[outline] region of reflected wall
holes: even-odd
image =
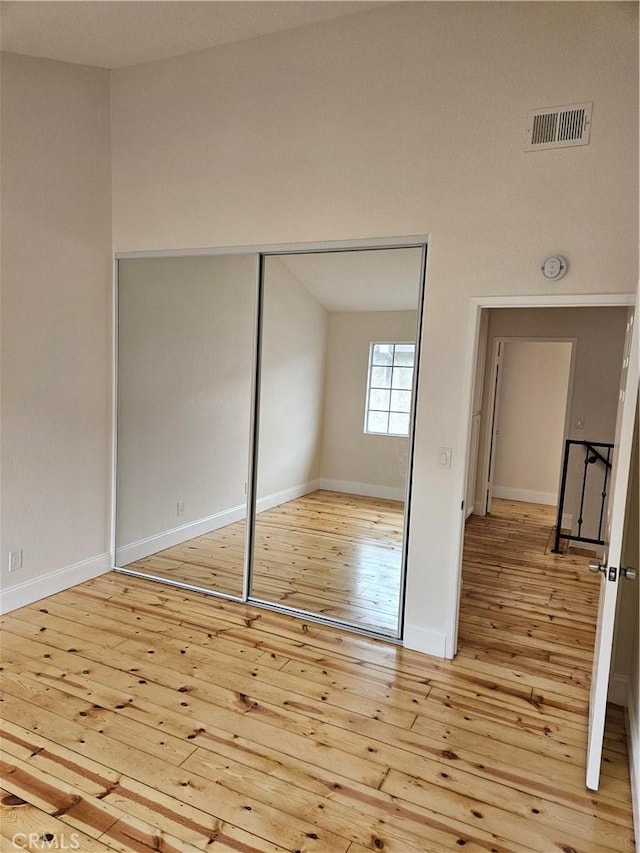
[[[245,527],[252,402],[256,268],[255,255],[130,259],[119,261],[118,354],[117,513],[116,544],[117,565],[231,595],[242,595],[245,554]]]

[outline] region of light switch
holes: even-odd
[[[440,447],[438,450],[438,461],[439,467],[447,469],[451,469],[452,455],[452,449],[450,448]]]
[[[584,429],[585,423],[585,419],[582,417],[577,417],[575,421],[575,428],[578,429]]]

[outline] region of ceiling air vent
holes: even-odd
[[[537,110],[529,112],[525,150],[530,151],[584,145],[589,143],[591,119],[592,102]]]

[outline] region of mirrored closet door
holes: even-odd
[[[256,506],[250,598],[397,637],[403,582],[406,506],[423,252],[419,248],[270,255],[264,259],[261,300],[260,368],[256,481]]]
[[[116,565],[144,575],[240,598],[244,590],[248,468],[252,423],[252,398],[255,328],[256,256],[249,255],[129,259],[119,261],[118,319],[117,496]]]
[[[249,602],[391,638],[401,637],[413,437],[413,418],[426,246],[119,259],[116,562],[120,570],[145,578]]]

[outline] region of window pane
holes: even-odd
[[[409,431],[409,414],[391,413],[389,417],[389,433],[401,435],[408,435]]]
[[[393,361],[393,344],[376,344],[373,346],[372,359],[372,365],[391,365]]]
[[[413,344],[396,344],[394,354],[394,365],[414,366],[415,345]]]
[[[388,419],[389,415],[385,412],[375,412],[371,411],[368,413],[367,424],[367,429],[369,432],[380,433],[387,433]]]
[[[413,368],[409,367],[393,367],[393,379],[391,387],[399,389],[412,389]]]
[[[371,388],[391,388],[391,378],[392,368],[379,366],[379,367],[371,367]]]
[[[371,389],[369,399],[369,409],[376,410],[381,410],[385,412],[389,411],[390,399],[390,391],[387,390]]]
[[[403,391],[395,390],[391,392],[390,409],[394,412],[403,412],[410,413],[411,397],[411,391]]]
[[[365,431],[378,434],[408,435],[412,394],[415,354],[415,343],[377,343],[371,342],[370,347],[370,360],[369,381],[367,391],[367,408],[365,422]]]

